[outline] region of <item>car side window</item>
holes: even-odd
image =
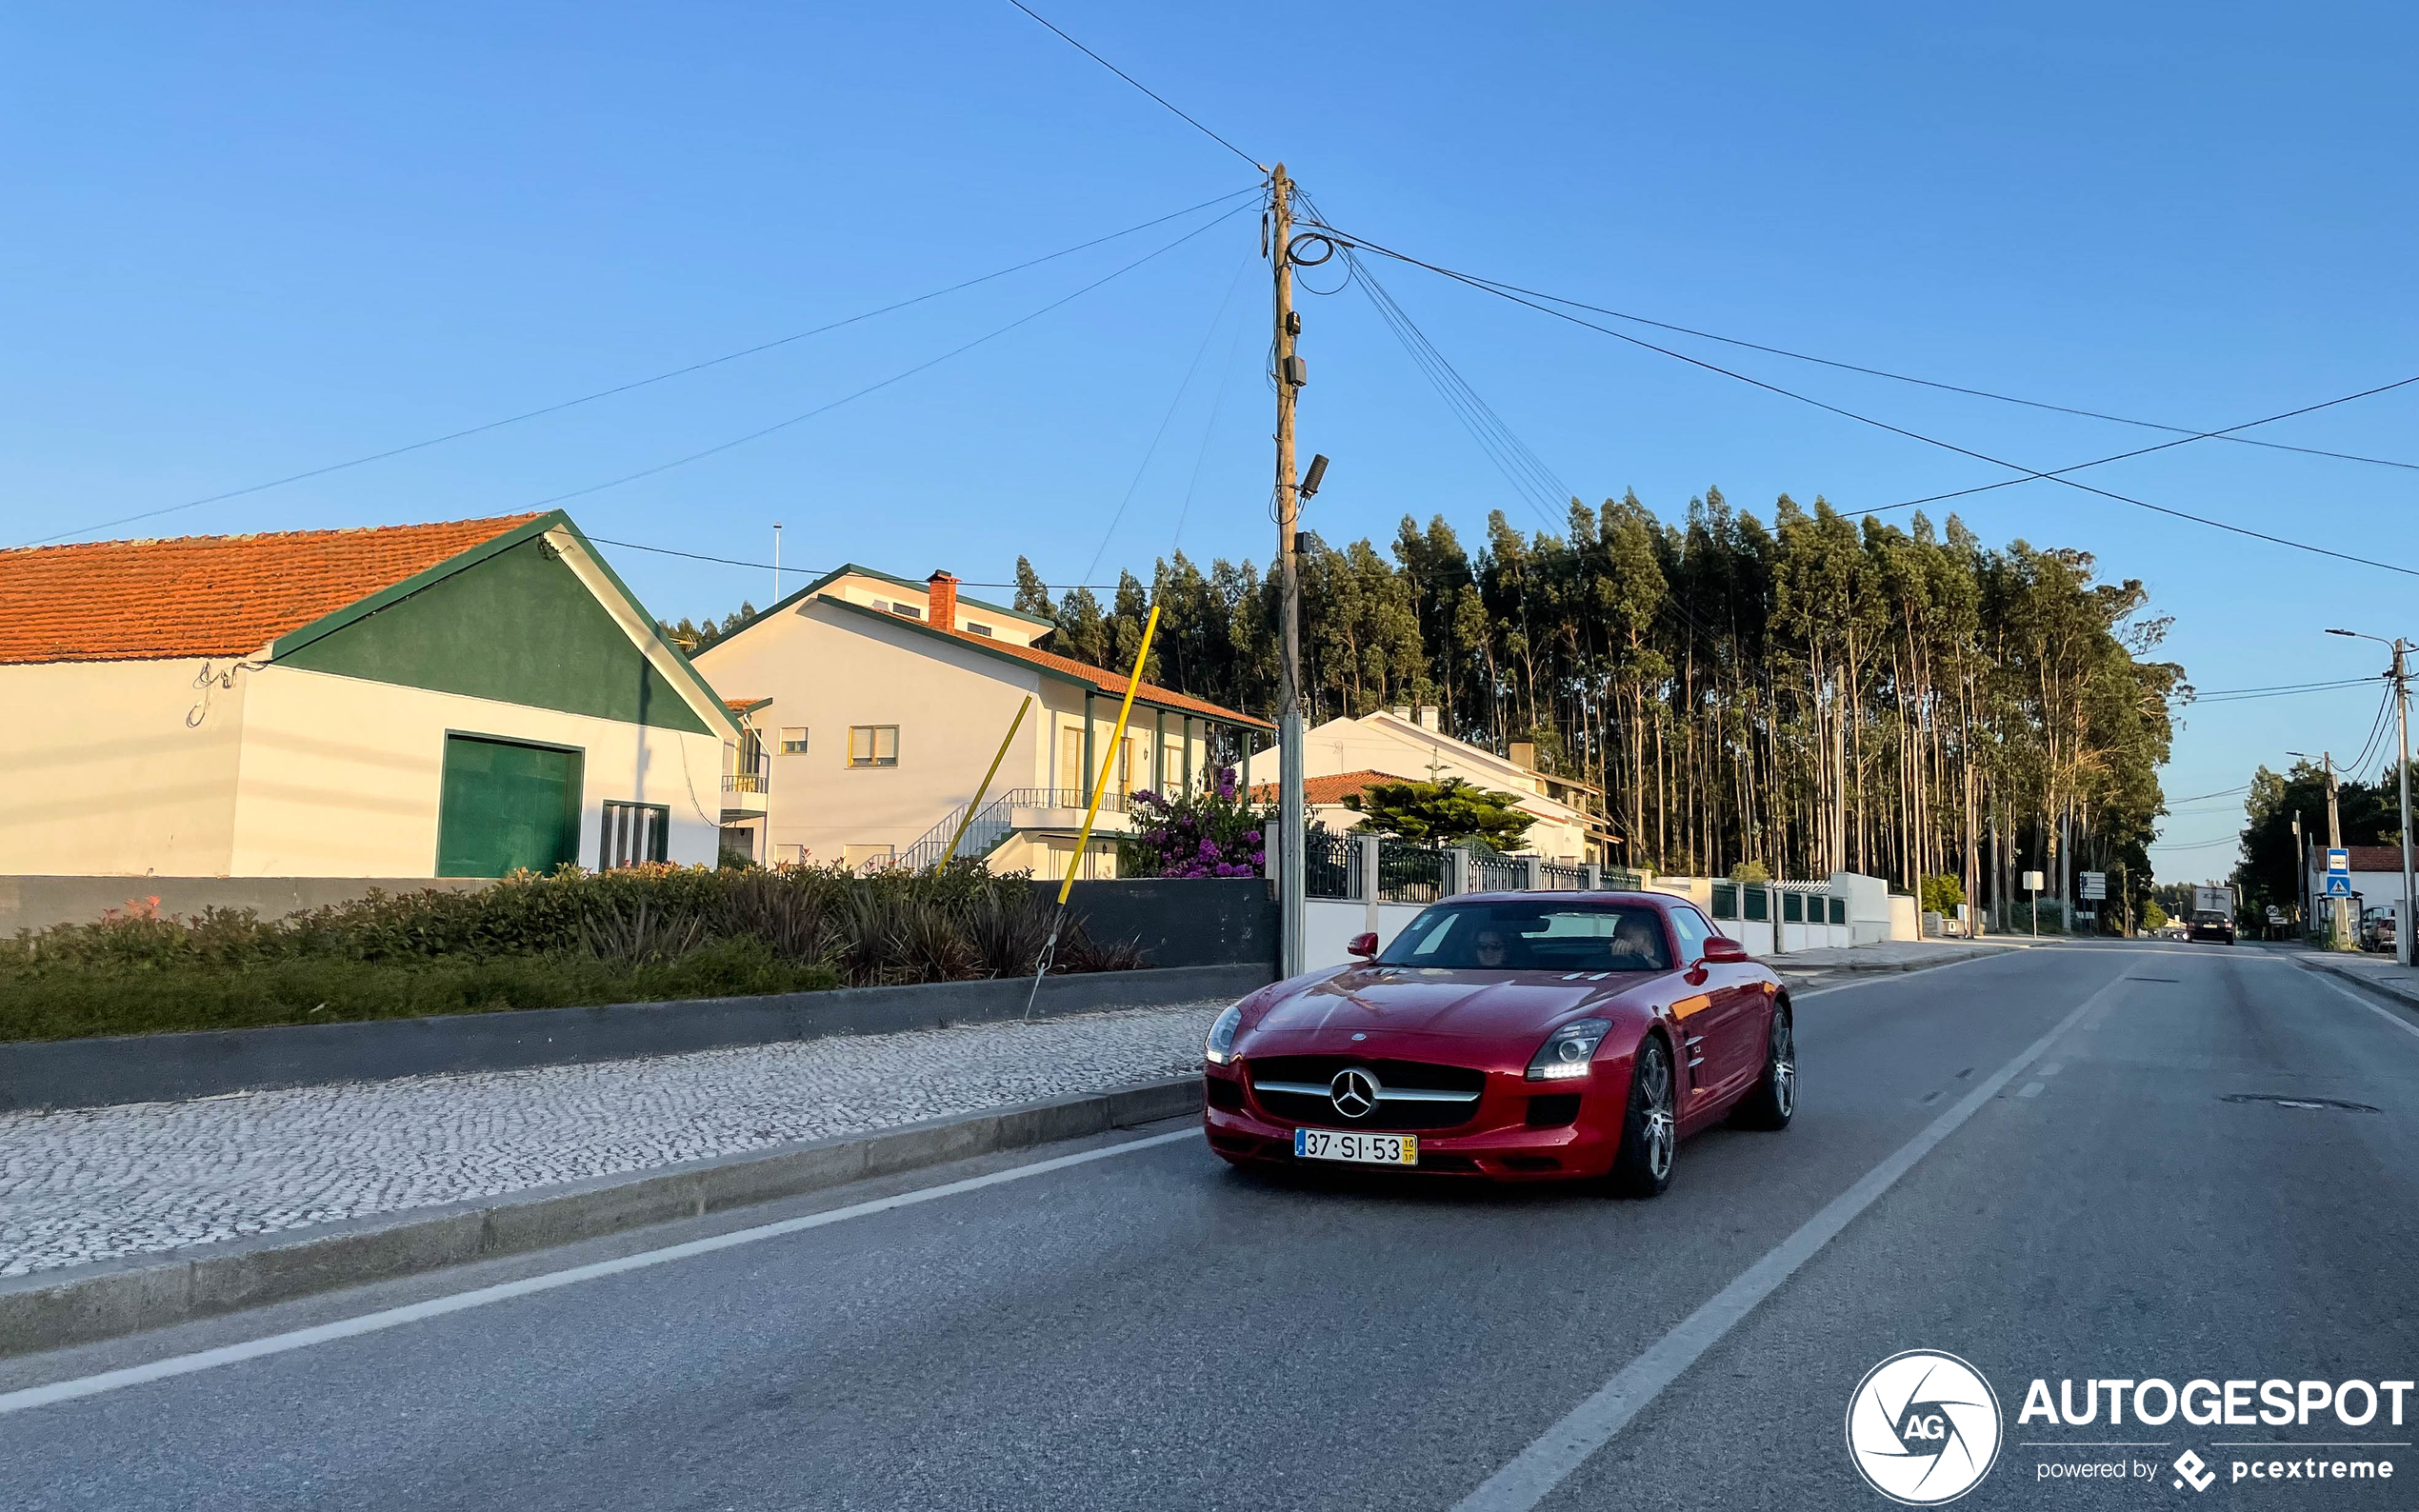
[[[1715,931],[1696,908],[1688,905],[1679,905],[1670,909],[1670,918],[1679,945],[1679,960],[1683,966],[1692,965],[1705,955],[1704,944]]]

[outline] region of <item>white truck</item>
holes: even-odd
[[[2195,885],[2191,890],[2191,905],[2187,917],[2187,936],[2189,941],[2213,940],[2229,945],[2236,942],[2235,893],[2229,885]]]

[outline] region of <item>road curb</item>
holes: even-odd
[[[2372,978],[2362,972],[2342,967],[2322,952],[2279,952],[2303,969],[2325,974],[2334,980],[2370,992],[2401,1008],[2419,1012],[2419,993]]]
[[[1807,975],[1911,973],[1932,969],[2027,948],[2019,945],[1974,946],[1940,957],[1912,962],[1833,963],[1810,965],[1802,968]],[[1788,956],[1784,956],[1765,958],[1764,963],[1777,972],[1791,971]]]
[[[1005,1150],[1024,1148],[1198,1112],[1202,1081],[1190,1076],[908,1124],[869,1134],[797,1143],[673,1166],[206,1246],[189,1257],[144,1256],[0,1280],[0,1358],[88,1343],[321,1292],[563,1244]]]

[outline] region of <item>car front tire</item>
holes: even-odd
[[[1797,1072],[1794,1054],[1793,1017],[1788,1005],[1775,1000],[1768,1034],[1767,1053],[1758,1082],[1738,1107],[1733,1119],[1740,1127],[1771,1131],[1785,1129],[1793,1118],[1797,1090]]]
[[[1659,1196],[1669,1188],[1677,1161],[1676,1088],[1669,1051],[1659,1036],[1648,1035],[1636,1052],[1618,1149],[1606,1183],[1615,1196],[1643,1200]]]

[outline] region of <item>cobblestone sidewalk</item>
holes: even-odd
[[[239,1094],[192,1102],[0,1116],[0,1277],[510,1192],[1180,1075],[1198,1067],[1201,1040],[1225,999],[1041,1021],[792,1043],[637,1061]]]

